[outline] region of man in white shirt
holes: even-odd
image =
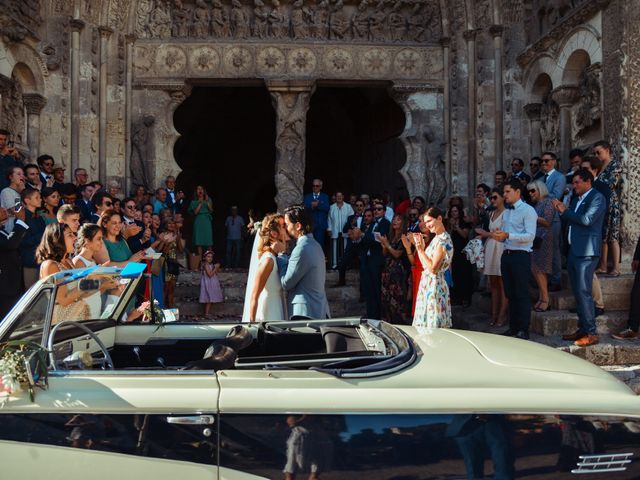
[[[531,298],[529,292],[529,281],[531,274],[531,251],[536,232],[536,226],[538,217],[534,208],[524,202],[521,197],[524,187],[520,181],[515,179],[504,183],[504,197],[510,208],[503,213],[502,229],[490,233],[492,238],[505,244],[504,250],[501,258],[501,270],[505,293],[509,301],[509,329],[502,334],[523,339],[529,339],[529,326],[531,314]]]
[[[344,196],[342,192],[336,192],[335,196],[336,202],[330,206],[328,220],[328,227],[331,237],[331,261],[332,269],[336,269],[340,260],[342,257],[346,248],[348,238],[343,235],[343,229],[349,217],[354,214],[352,206],[344,202]]]

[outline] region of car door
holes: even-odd
[[[142,371],[59,371],[50,373],[48,390],[37,389],[33,403],[25,392],[3,397],[4,405],[0,410],[0,452],[1,478],[21,479],[45,478],[49,480],[91,477],[95,479],[135,479],[174,480],[179,479],[212,480],[218,478],[217,455],[217,414],[218,384],[214,372]]]

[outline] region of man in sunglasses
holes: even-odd
[[[530,170],[531,181],[535,181],[544,177],[544,173],[541,169],[541,158],[537,156],[531,158],[529,166]]]
[[[360,246],[365,255],[364,284],[364,292],[367,309],[367,317],[373,319],[381,319],[381,276],[385,261],[380,236],[387,236],[390,230],[391,223],[385,218],[386,208],[382,203],[374,203],[373,213],[374,217],[373,221],[363,234]]]
[[[346,286],[346,270],[351,265],[358,254],[359,234],[356,238],[356,233],[362,229],[363,222],[364,202],[358,199],[354,204],[355,210],[354,214],[349,216],[342,230],[343,236],[349,239],[342,257],[338,263],[339,280],[335,287]]]
[[[409,222],[408,229],[409,232],[416,233],[420,232],[420,226],[419,213],[418,209],[411,207],[408,212],[408,218]]]
[[[566,176],[556,169],[557,165],[557,157],[555,153],[551,152],[545,152],[542,156],[542,169],[545,175],[544,180],[548,190],[550,198],[562,202],[566,187]],[[552,224],[553,244],[552,274],[549,277],[549,291],[557,291],[561,290],[561,267],[562,235],[562,225],[559,215],[555,214]]]
[[[135,253],[141,250],[148,248],[150,245],[151,230],[146,228],[142,222],[135,220],[136,208],[136,203],[134,199],[130,197],[128,197],[123,200],[122,204],[123,212],[122,217],[124,225],[124,229],[123,234],[131,251]]]
[[[108,193],[104,191],[99,191],[94,194],[92,200],[93,208],[93,212],[89,218],[89,222],[97,224],[102,214],[107,210],[113,208],[113,197]]]

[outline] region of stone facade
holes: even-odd
[[[195,86],[259,83],[269,90],[276,115],[276,197],[279,207],[300,199],[305,177],[306,111],[317,84],[358,85],[386,85],[388,93],[405,114],[405,127],[399,137],[406,152],[406,162],[399,171],[412,195],[422,195],[437,204],[451,194],[470,196],[479,181],[491,183],[494,171],[509,165],[511,157],[527,158],[546,149],[558,151],[564,169],[569,148],[586,147],[602,137],[611,141],[624,166],[624,236],[628,247],[639,234],[637,193],[640,179],[631,165],[640,148],[638,109],[638,21],[640,5],[636,0],[451,0],[280,0],[0,0],[0,127],[10,128],[18,145],[30,159],[46,151],[67,167],[67,176],[78,165],[88,169],[92,178],[156,186],[165,175],[180,173],[172,152],[180,135],[173,125],[173,114]]]

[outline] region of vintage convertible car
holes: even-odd
[[[24,357],[30,385],[36,385],[33,399],[24,391],[5,392],[0,399],[0,479],[187,479],[194,480],[270,478],[375,479],[529,478],[559,480],[586,473],[587,478],[640,479],[640,400],[625,385],[597,367],[568,354],[525,341],[474,332],[451,330],[424,331],[367,319],[302,320],[244,325],[217,323],[145,323],[130,321],[143,297],[145,280],[142,268],[98,268],[57,273],[33,286],[0,324],[0,341],[5,345],[28,344],[35,352]]]

